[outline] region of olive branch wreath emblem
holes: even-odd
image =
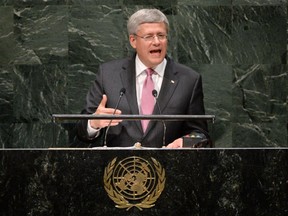
[[[108,195],[112,201],[116,204],[115,207],[122,209],[126,209],[127,211],[133,207],[137,207],[141,211],[145,208],[150,208],[156,205],[154,204],[161,194],[164,188],[166,179],[165,176],[165,171],[157,160],[152,157],[151,156],[151,160],[152,160],[158,177],[157,184],[154,190],[144,198],[141,202],[137,203],[130,203],[129,200],[125,199],[121,194],[115,191],[111,183],[112,176],[114,167],[116,163],[117,157],[116,157],[109,163],[105,169],[104,174],[103,181],[104,179],[104,187]]]

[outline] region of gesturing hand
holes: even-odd
[[[107,114],[108,115],[112,115],[114,112],[115,111],[115,115],[120,115],[121,113],[121,111],[117,109],[116,110],[113,108],[106,108],[107,98],[107,96],[105,95],[103,95],[102,99],[97,109],[94,114],[95,115],[103,115]],[[96,120],[90,120],[90,124],[92,128],[98,129],[103,128],[108,126],[111,120],[109,119],[102,119],[104,120],[98,119],[94,119]],[[112,120],[110,126],[115,126],[119,124],[122,120],[118,120],[118,119],[116,120]]]

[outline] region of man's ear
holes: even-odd
[[[135,36],[131,34],[130,36],[129,34],[129,38],[130,44],[135,50],[136,48],[136,40]]]

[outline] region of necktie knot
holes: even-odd
[[[148,68],[145,70],[148,77],[149,75],[150,77],[154,74],[154,70],[150,68]]]

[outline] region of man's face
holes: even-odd
[[[166,24],[163,22],[160,23],[145,23],[140,25],[137,32],[137,36],[133,35],[130,35],[129,38],[131,46],[135,49],[140,59],[146,67],[152,68],[161,63],[165,57],[167,50],[167,37],[161,40],[155,35],[167,35]],[[153,37],[152,41],[146,40],[140,37],[146,37],[148,36],[153,36]]]

